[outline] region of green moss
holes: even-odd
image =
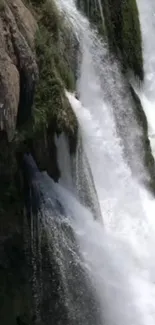
[[[71,152],[75,151],[77,132],[77,121],[74,113],[65,94],[65,89],[71,91],[75,91],[75,81],[70,62],[69,49],[71,39],[69,31],[66,26],[64,26],[62,17],[60,16],[54,1],[43,1],[38,7],[33,0],[30,5],[33,5],[33,11],[37,11],[38,23],[38,29],[36,35],[36,55],[39,72],[39,79],[36,88],[33,109],[33,118],[17,132],[14,141],[16,145],[16,150],[20,152],[31,151],[40,169],[42,170],[46,169],[49,174],[57,181],[60,175],[57,164],[56,150],[54,142],[54,135],[63,132],[68,136]]]
[[[75,88],[75,82],[74,77],[67,54],[65,44],[62,44],[65,37],[65,33],[67,33],[66,27],[64,27],[62,17],[60,19],[59,13],[53,1],[47,1],[42,5],[41,9],[39,23],[39,29],[36,35],[36,53],[39,70],[39,82],[36,90],[34,106],[34,130],[42,127],[48,128],[50,124],[55,125],[55,130],[59,132],[64,131],[72,134],[76,133],[77,124],[75,116],[69,103],[65,95],[64,88],[72,92]],[[62,37],[62,33],[64,33],[64,37]]]
[[[32,5],[31,4],[36,7],[40,8],[41,5],[45,3],[46,0],[24,0],[26,4],[27,2],[28,5]]]
[[[46,0],[43,4],[41,8],[41,11],[40,22],[47,30],[51,32],[53,37],[55,37],[56,40],[58,40],[60,26],[61,24],[61,17],[54,1]]]
[[[143,69],[142,44],[140,26],[138,11],[136,1],[134,0],[123,0],[125,1],[117,0],[102,0],[106,28],[108,40],[111,49],[121,60],[124,73],[128,70],[132,70],[134,74],[140,78],[142,81],[144,76]]]
[[[95,25],[103,36],[107,38],[109,46],[111,52],[115,54],[122,64],[122,70],[125,74],[128,71],[132,71],[142,81],[144,77],[143,67],[142,48],[142,44],[140,27],[139,16],[137,7],[136,0],[101,0],[100,2],[101,6],[99,6],[99,1],[93,0],[88,1],[82,0],[77,0],[78,5],[81,10],[86,14]]]
[[[16,142],[21,145],[23,141],[26,141],[30,138],[33,144],[42,138],[47,139],[49,130],[50,128],[51,136],[51,142],[55,132],[59,133],[64,131],[68,136],[71,143],[76,143],[75,139],[77,132],[77,121],[72,109],[65,94],[65,89],[71,91],[75,91],[75,79],[72,67],[71,67],[69,50],[71,43],[71,32],[64,23],[63,18],[61,17],[54,0],[47,0],[38,2],[34,1],[29,1],[29,5],[33,5],[33,11],[37,11],[38,23],[39,27],[36,34],[36,54],[39,71],[39,80],[36,89],[33,110],[33,122],[26,125],[16,136]],[[45,143],[40,144],[44,147]]]
[[[34,107],[34,112],[35,124],[36,128],[40,123],[45,126],[48,125],[50,120],[54,119],[56,123],[57,129],[64,131],[64,129],[73,130],[75,123],[75,117],[66,97],[64,91],[64,87],[69,90],[74,90],[74,83],[73,76],[63,60],[59,55],[57,51],[57,46],[53,46],[52,36],[42,24],[36,38],[36,52],[37,56],[40,75],[39,82],[36,91]]]

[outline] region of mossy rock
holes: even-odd
[[[131,71],[142,81],[144,77],[143,65],[142,46],[141,32],[140,27],[139,16],[137,7],[136,0],[101,0],[100,2],[101,6],[99,6],[99,1],[93,0],[88,1],[84,0],[77,0],[78,5],[81,9],[90,19],[95,25],[103,36],[106,37],[109,45],[110,51],[119,58],[122,64],[122,70],[125,74],[127,71]],[[102,15],[104,15],[104,19],[103,21]]]
[[[75,90],[75,82],[73,73],[69,64],[69,57],[67,61],[64,45],[64,51],[62,54],[62,40],[61,36],[62,28],[61,24],[54,23],[50,26],[47,21],[46,9],[51,10],[54,8],[55,15],[57,12],[55,6],[46,7],[44,4],[39,23],[39,30],[36,36],[36,49],[37,61],[40,75],[38,84],[37,86],[34,104],[34,122],[35,120],[34,128],[38,129],[43,126],[48,128],[54,121],[55,125],[55,131],[62,132],[76,136],[77,126],[77,121],[72,109],[65,94],[64,88],[71,91]],[[60,19],[58,14],[58,21]],[[48,25],[48,28],[45,26]]]
[[[36,88],[33,106],[33,116],[17,130],[12,142],[8,142],[7,136],[4,132],[0,133],[0,144],[1,148],[0,159],[0,217],[1,221],[0,234],[0,239],[9,236],[14,239],[8,245],[8,260],[4,255],[4,263],[0,265],[0,274],[1,278],[0,285],[1,292],[0,297],[0,316],[2,323],[17,325],[17,321],[19,323],[32,324],[33,310],[33,302],[31,280],[32,273],[29,269],[27,261],[21,261],[25,254],[22,230],[24,226],[24,206],[25,200],[22,179],[17,159],[22,158],[25,152],[31,152],[34,156],[41,170],[47,170],[56,182],[60,175],[57,164],[56,148],[54,142],[54,135],[63,131],[67,134],[71,151],[75,151],[77,132],[77,121],[70,104],[65,94],[65,88],[71,91],[75,90],[75,80],[70,61],[68,49],[70,34],[59,15],[54,1],[27,0],[27,3],[30,7],[38,20],[39,29],[36,35],[36,53],[39,72],[39,78]],[[6,261],[12,262],[12,264],[4,269]],[[30,235],[30,231],[23,230],[28,233],[29,245],[31,244]],[[1,248],[7,249],[2,242]],[[14,242],[19,235],[19,242]],[[28,258],[32,259],[30,253]],[[20,256],[20,247],[22,251]]]
[[[123,0],[125,1],[117,0],[102,0],[104,13],[105,17],[105,22],[107,33],[108,41],[110,45],[111,50],[121,59],[123,70],[125,72],[130,70],[142,81],[144,76],[143,68],[142,47],[141,32],[140,27],[139,16],[136,1],[134,0]]]
[[[36,88],[33,107],[33,118],[16,134],[16,146],[18,150],[23,152],[27,150],[31,152],[35,158],[38,165],[41,170],[46,170],[53,179],[57,181],[60,175],[57,164],[56,148],[54,142],[54,135],[63,132],[67,135],[71,152],[75,151],[76,146],[77,130],[78,126],[76,117],[66,96],[65,89],[71,91],[75,91],[75,79],[72,67],[71,66],[69,49],[72,36],[71,32],[66,25],[64,27],[64,22],[56,6],[54,1],[47,1],[41,1],[39,6],[33,0],[30,5],[33,5],[33,10],[36,10],[38,19],[38,30],[36,34],[36,54],[39,71],[39,79]]]
[[[55,153],[54,142],[54,133],[65,132],[68,137],[71,151],[75,151],[77,132],[77,122],[76,117],[65,94],[65,89],[72,91],[75,89],[75,80],[70,63],[70,59],[67,50],[69,39],[67,27],[63,25],[63,19],[61,19],[54,1],[26,1],[32,6],[38,20],[38,24],[39,28],[36,35],[36,50],[37,62],[39,69],[39,79],[36,88],[33,109],[33,115],[22,127],[18,129],[13,140],[9,143],[5,134],[0,134],[1,151],[0,160],[0,180],[3,185],[0,190],[1,196],[0,211],[1,215],[12,214],[20,214],[23,208],[23,199],[20,195],[21,191],[19,181],[20,176],[16,158],[16,153],[20,153],[21,156],[26,151],[32,150],[40,160],[39,152],[37,156],[37,148],[41,148],[43,152],[50,149]],[[57,167],[56,155],[54,153],[54,157],[44,156],[45,161],[41,160],[39,166],[43,169],[47,167],[51,176],[56,179],[60,176]],[[53,159],[53,168],[49,169],[51,159]],[[63,39],[66,43],[62,44]],[[47,146],[47,138],[48,140],[48,149]]]

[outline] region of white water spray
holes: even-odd
[[[102,307],[102,324],[111,325],[123,324],[146,325],[154,325],[154,303],[155,293],[153,285],[153,277],[154,263],[152,263],[152,273],[148,274],[147,263],[150,262],[149,256],[146,251],[136,251],[131,245],[131,239],[126,239],[112,231],[107,230],[98,223],[93,220],[93,217],[88,210],[83,207],[68,191],[56,184],[57,195],[63,204],[69,219],[75,232],[80,245],[82,254],[85,262],[85,268],[92,278],[92,281],[95,286],[97,295],[100,297],[100,303]]]
[[[81,129],[84,145],[91,167],[101,207],[105,227],[94,221],[90,212],[81,205],[70,192],[58,185],[57,190],[68,216],[73,215],[73,227],[80,245],[86,268],[91,275],[103,310],[103,325],[154,325],[155,321],[155,264],[154,260],[155,228],[154,217],[155,205],[154,201],[132,176],[131,170],[124,158],[123,138],[129,154],[129,160],[134,160],[134,167],[140,179],[146,170],[139,153],[142,149],[140,140],[141,132],[138,126],[134,115],[130,98],[125,92],[128,90],[121,79],[117,64],[110,65],[107,49],[97,38],[90,29],[88,21],[77,10],[73,0],[57,0],[61,10],[65,12],[67,18],[74,29],[80,40],[82,56],[80,75],[78,86],[80,101],[76,100],[72,94],[66,93],[77,116]],[[117,122],[121,130],[122,140],[118,135]],[[113,110],[119,107],[116,117]],[[101,60],[101,50],[105,61]]]
[[[103,118],[100,122],[102,126],[105,116],[100,112],[108,105],[110,110],[112,110],[115,120],[116,128],[119,133],[124,157],[130,166],[132,172],[139,182],[145,183],[150,183],[150,176],[147,169],[145,167],[145,150],[143,132],[143,127],[138,122],[133,100],[128,85],[120,73],[120,68],[119,63],[110,56],[107,45],[98,36],[97,32],[92,30],[88,20],[76,9],[75,0],[57,0],[58,6],[65,18],[66,24],[71,27],[80,43],[80,50],[82,58],[80,58],[80,74],[82,70],[82,78],[79,78],[79,82],[77,86],[77,90],[80,95],[80,100],[83,106],[88,107],[93,117],[98,114],[100,119]],[[130,125],[130,132],[127,131]]]

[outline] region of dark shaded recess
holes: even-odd
[[[15,269],[22,268],[25,261],[24,252],[22,246],[23,248],[23,238],[20,233],[16,233],[16,234],[8,236],[7,240],[2,246],[3,238],[1,238],[1,258],[5,253],[6,257],[4,264],[2,258],[0,261],[0,267],[5,269],[10,268],[14,273]],[[16,276],[21,276],[21,280],[24,281],[24,277],[23,274],[18,273],[20,274]]]
[[[17,120],[16,125],[17,129],[23,126],[26,122],[30,120],[32,115],[32,107],[34,99],[35,91],[35,87],[38,76],[37,66],[35,66],[35,63],[33,58],[22,57],[24,53],[23,52],[27,50],[22,47],[26,45],[21,43],[18,44],[14,38],[13,33],[11,33],[11,37],[14,50],[17,60],[17,68],[19,73],[20,81],[20,94],[18,107]],[[27,48],[28,51],[30,49],[28,48]]]
[[[57,162],[57,152],[54,140],[55,128],[54,124],[53,123],[48,127],[47,128],[43,126],[42,129],[37,130],[34,137],[26,141],[28,148],[29,146],[29,151],[32,155],[37,163],[40,170],[42,171],[46,170],[53,180],[57,182],[60,176],[60,173]]]
[[[27,0],[27,2],[29,2],[33,4],[34,6],[39,7],[47,1],[45,0]]]
[[[21,157],[19,158],[18,156],[18,162],[22,172],[23,176],[23,184],[24,200],[26,209],[26,213],[28,221],[29,227],[31,226],[31,213],[32,211],[37,214],[38,210],[39,210],[38,205],[39,205],[38,200],[38,195],[37,191],[35,194],[33,190],[31,192],[31,190],[27,175],[27,170],[26,170],[24,161]],[[32,202],[33,204],[30,203]],[[32,198],[33,196],[33,200]]]
[[[22,320],[20,316],[17,316],[16,320],[17,324],[18,325],[27,325],[27,323],[23,320]]]
[[[24,208],[23,194],[21,190],[21,179],[16,160],[14,143],[9,143],[6,132],[1,130],[0,135],[0,145],[1,149],[0,156],[0,323],[4,325],[16,325],[16,318],[19,313],[23,314],[25,312],[29,315],[31,315],[31,288],[30,284],[31,270],[30,264],[27,261],[24,242],[23,229],[23,206]]]
[[[18,109],[17,122],[17,128],[18,128],[28,121],[31,118],[32,114],[32,108],[35,90],[35,81],[26,70],[22,68],[20,69],[19,67],[20,79],[20,96]]]
[[[67,134],[69,146],[71,156],[72,155],[76,153],[76,151],[78,138],[77,134],[78,132],[78,128],[75,133],[75,135]]]
[[[25,253],[24,249],[23,234],[16,232],[12,234],[10,234],[6,237],[1,237],[0,240],[0,318],[1,324],[8,325],[12,324],[16,325],[16,318],[19,312],[22,314],[26,309],[30,316],[31,314],[31,307],[25,307],[30,304],[31,296],[31,285],[30,287],[31,270],[30,266],[27,262]],[[29,325],[29,322],[26,324]]]
[[[0,131],[0,146],[1,150],[0,155],[0,199],[1,197],[0,204],[0,216],[4,216],[4,213],[7,212],[7,214],[11,214],[11,209],[13,215],[19,216],[21,212],[21,203],[20,205],[21,195],[18,174],[18,170],[16,162],[15,151],[13,143],[9,143],[8,140],[6,131]]]
[[[151,182],[148,183],[150,184],[145,184],[145,186],[149,187],[149,188],[155,195],[155,162],[152,153],[149,139],[148,138],[148,128],[147,119],[141,104],[141,102],[138,96],[131,85],[129,87],[130,92],[135,103],[135,109],[136,119],[138,122],[140,126],[142,126],[144,134],[143,138],[143,142],[145,155],[145,162],[144,160],[145,165],[151,176]]]
[[[3,169],[5,162],[5,161],[7,158],[7,154],[8,140],[6,131],[2,131],[4,130],[0,131],[0,140],[1,148],[0,163],[1,167],[0,170],[0,174],[1,186],[4,181],[5,182],[8,178],[9,179],[10,170],[5,169],[5,168]],[[0,187],[4,188],[3,187],[3,186]]]
[[[109,45],[112,50],[118,48],[116,47],[121,48],[122,36],[122,32],[121,34],[122,28],[122,14],[121,5],[122,1],[120,0],[101,0],[101,1],[103,8],[105,22]]]

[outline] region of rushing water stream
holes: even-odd
[[[81,54],[79,71],[78,88],[79,101],[75,98],[74,94],[66,93],[78,120],[80,129],[79,140],[80,152],[84,151],[85,157],[79,159],[78,153],[73,163],[64,138],[59,137],[56,141],[61,178],[59,184],[55,184],[46,174],[41,177],[42,188],[49,200],[48,205],[44,207],[44,226],[47,232],[54,253],[59,265],[67,306],[74,321],[68,324],[89,325],[155,325],[155,319],[155,226],[154,217],[155,205],[154,200],[141,184],[142,179],[148,176],[143,161],[143,145],[141,139],[141,130],[136,122],[131,98],[126,92],[126,88],[119,72],[119,64],[110,62],[107,48],[97,37],[96,33],[92,31],[86,18],[82,16],[77,9],[73,0],[57,0],[60,11],[65,13],[65,19],[70,23],[80,42]],[[70,261],[65,259],[67,249],[76,269],[83,268],[93,287],[95,300],[94,307],[101,316],[94,321],[95,313],[91,310],[92,316],[88,317],[90,308],[86,308],[87,298],[82,305],[85,294],[77,279],[77,275],[72,273],[69,265]],[[151,90],[153,69],[155,62],[152,55],[152,65],[145,66],[145,70],[149,69],[146,79],[145,90],[143,94],[144,101],[148,100],[150,106],[154,101],[154,96]],[[78,244],[79,256],[60,225],[65,222],[69,223]],[[145,5],[145,0],[138,0],[142,25],[146,15],[146,26],[152,10]],[[150,52],[149,43],[144,32],[144,51],[145,61]],[[82,187],[88,184],[84,191],[91,196],[91,201],[94,202],[95,210],[89,204],[88,196],[84,192]],[[93,213],[102,215],[103,225],[99,220],[95,220]],[[83,167],[82,176],[86,175],[86,183],[80,181],[80,173]],[[87,172],[86,164],[88,160],[91,170]],[[53,208],[57,218],[49,213]],[[56,204],[49,208],[53,199]],[[100,209],[97,202],[96,196],[98,196]],[[83,149],[81,149],[81,136],[83,144]],[[76,176],[71,172],[76,169]],[[57,204],[59,200],[63,209]],[[100,53],[103,53],[103,60]],[[93,184],[91,172],[94,180]],[[123,113],[127,110],[127,114]]]

